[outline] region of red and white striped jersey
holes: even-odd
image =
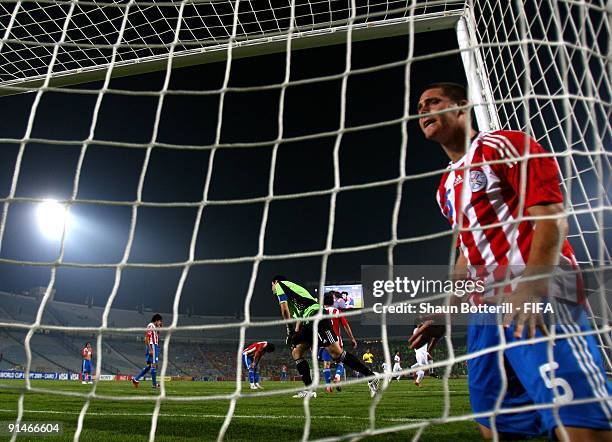
[[[253,355],[258,352],[262,352],[264,350],[268,343],[267,341],[260,341],[255,343],[254,343],[249,346],[243,350],[243,355],[246,355],[253,354]]]
[[[460,232],[457,243],[470,266],[485,268],[489,279],[494,270],[511,266],[512,276],[520,276],[527,262],[534,232],[534,223],[530,221],[515,222],[519,214],[522,176],[525,176],[524,200],[522,214],[528,216],[527,209],[532,206],[563,202],[559,181],[559,170],[553,157],[530,157],[526,164],[521,164],[519,156],[545,154],[545,149],[522,131],[495,131],[480,133],[472,142],[466,154],[458,161],[450,164],[443,175],[436,195],[441,211],[454,228],[461,221],[461,228],[466,230]],[[560,265],[575,269],[576,261],[570,243],[565,239],[561,251]]]
[[[154,323],[149,323],[147,326],[145,337],[148,338],[148,342],[153,344],[157,346],[159,345],[159,339],[158,332]]]
[[[329,315],[334,315],[330,319],[332,323],[332,328],[334,332],[338,338],[338,342],[341,348],[343,347],[343,343],[340,331],[340,324],[346,325],[347,321],[345,317],[339,315],[341,314],[340,310],[334,307],[324,307],[325,313]]]
[[[82,355],[83,359],[90,360],[91,360],[92,350],[91,350],[86,347],[84,347],[82,351]]]

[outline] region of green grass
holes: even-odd
[[[267,440],[272,442],[301,439],[305,420],[303,400],[291,398],[293,392],[273,396],[240,398],[236,404],[235,415],[226,434],[226,440],[235,441]],[[96,399],[92,401],[85,418],[81,441],[147,441],[155,401],[126,402]],[[365,430],[369,427],[368,414],[371,401],[366,384],[346,386],[342,392],[329,394],[319,390],[317,399],[311,400],[312,420],[310,438],[338,437],[348,433]],[[229,400],[208,400],[204,401],[162,402],[155,440],[165,441],[215,440],[229,406]],[[426,378],[419,389],[411,381],[392,382],[379,403],[376,413],[376,428],[382,428],[439,417],[443,414],[444,398],[442,382],[436,379]],[[72,440],[84,398],[26,392],[24,403],[26,421],[62,421],[64,426],[63,436],[29,438],[33,440]],[[456,441],[478,439],[479,435],[475,422],[466,421],[426,426],[420,440],[429,441],[451,440]],[[201,395],[214,395],[231,393],[236,386],[233,382],[175,382],[166,382],[167,395],[186,397]],[[24,381],[0,381],[0,421],[15,420],[17,413],[17,403]],[[134,389],[130,382],[99,382],[96,394],[123,396],[136,396],[153,398],[160,393],[152,389],[149,382],[142,382],[139,389]],[[450,415],[465,415],[471,413],[466,379],[450,380]],[[52,381],[32,381],[32,387],[86,393],[93,387],[75,382]],[[391,433],[374,436],[367,440],[406,440],[413,435],[415,430],[406,430],[400,433]],[[266,391],[300,387],[298,383],[265,382]],[[243,391],[249,393],[248,384],[243,383]]]

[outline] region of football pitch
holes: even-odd
[[[148,397],[152,401],[126,401],[92,400],[87,412],[80,441],[148,441],[155,396],[160,392],[151,388],[150,383],[143,381],[137,390],[130,383],[112,381],[98,383],[96,394],[117,396]],[[237,401],[233,418],[224,440],[239,441],[280,441],[301,439],[305,422],[303,400],[292,398],[293,391],[276,395],[241,398]],[[368,429],[371,399],[366,384],[348,385],[341,392],[327,393],[318,389],[318,397],[310,400],[311,420],[310,439],[334,438]],[[376,428],[417,423],[441,417],[444,411],[444,389],[441,379],[426,378],[419,389],[410,380],[392,381],[376,408]],[[229,400],[205,400],[201,401],[165,401],[161,405],[156,434],[156,441],[216,440],[229,406]],[[31,422],[59,421],[63,423],[63,436],[18,437],[19,440],[46,440],[63,441],[73,440],[79,414],[84,402],[84,398],[27,392],[24,399],[24,421]],[[469,420],[439,424],[432,424],[423,429],[420,440],[429,441],[451,440],[455,441],[480,439],[476,424]],[[166,395],[181,397],[228,394],[234,391],[235,382],[175,382],[166,382]],[[17,404],[24,381],[2,381],[0,391],[0,421],[14,420],[17,415]],[[470,409],[466,379],[449,380],[450,405],[449,416],[469,415]],[[32,387],[86,393],[92,390],[91,385],[65,381],[32,381]],[[410,440],[418,429],[411,429],[400,432],[369,436],[367,440]],[[297,382],[265,382],[265,391],[300,388]],[[243,383],[243,392],[250,393],[247,383]]]

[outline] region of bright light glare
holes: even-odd
[[[67,228],[70,226],[71,222],[70,216],[66,210],[65,206],[53,200],[49,200],[40,204],[37,209],[37,215],[39,227],[45,237],[52,240],[57,240],[61,239],[65,223]]]

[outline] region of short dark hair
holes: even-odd
[[[324,294],[323,301],[324,306],[329,306],[333,305],[333,292],[327,292]]]
[[[287,280],[287,277],[283,275],[279,274],[280,275],[276,275],[272,278],[272,282],[285,281]]]
[[[267,343],[266,347],[265,348],[266,352],[274,352],[275,348],[275,345],[272,343]]]
[[[448,82],[436,82],[429,84],[422,89],[421,94],[427,90],[440,88],[445,96],[458,103],[464,100],[468,100],[466,87],[458,83]]]
[[[154,314],[151,320],[152,323],[163,320],[161,315],[157,313],[155,314]]]

